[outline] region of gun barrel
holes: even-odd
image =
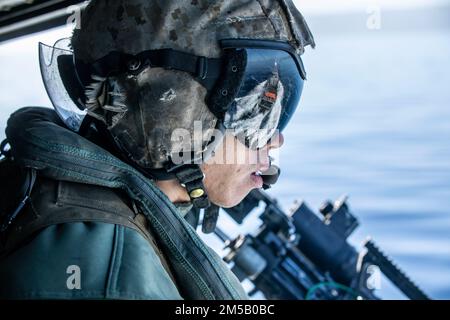
[[[404,293],[409,299],[416,300],[429,300],[430,298],[402,271],[371,241],[367,241],[364,246],[368,249],[367,258],[369,261],[377,265],[386,277]]]

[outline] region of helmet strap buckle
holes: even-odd
[[[200,166],[196,164],[184,164],[180,165],[174,165],[167,168],[167,173],[173,173],[176,177],[182,186],[184,186],[192,202],[195,207],[200,209],[209,207],[210,203],[203,183],[204,175],[200,168]]]

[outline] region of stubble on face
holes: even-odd
[[[230,135],[225,137],[221,145],[217,147],[213,156],[204,163],[201,167],[205,177],[204,183],[208,195],[211,201],[217,205],[226,208],[232,207],[240,203],[251,190],[257,187],[257,183],[251,174],[261,169],[268,168],[268,151],[263,149],[259,150],[253,150],[249,149],[236,138]]]

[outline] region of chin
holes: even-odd
[[[229,194],[228,193],[226,197],[218,197],[218,199],[215,199],[210,197],[210,200],[215,204],[223,208],[231,208],[239,204],[248,194],[251,190],[249,190],[245,193],[240,192],[237,194],[235,193]]]

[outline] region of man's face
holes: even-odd
[[[265,171],[270,167],[269,158],[269,150],[279,148],[283,143],[284,139],[281,133],[278,135],[262,148],[258,150],[252,150],[248,148],[235,137],[231,135],[227,134],[222,142],[217,148],[214,155],[201,166],[202,170],[205,175],[204,183],[208,196],[213,203],[219,206],[226,208],[232,207],[240,203],[251,190],[262,187],[263,181],[256,173],[260,171]]]

